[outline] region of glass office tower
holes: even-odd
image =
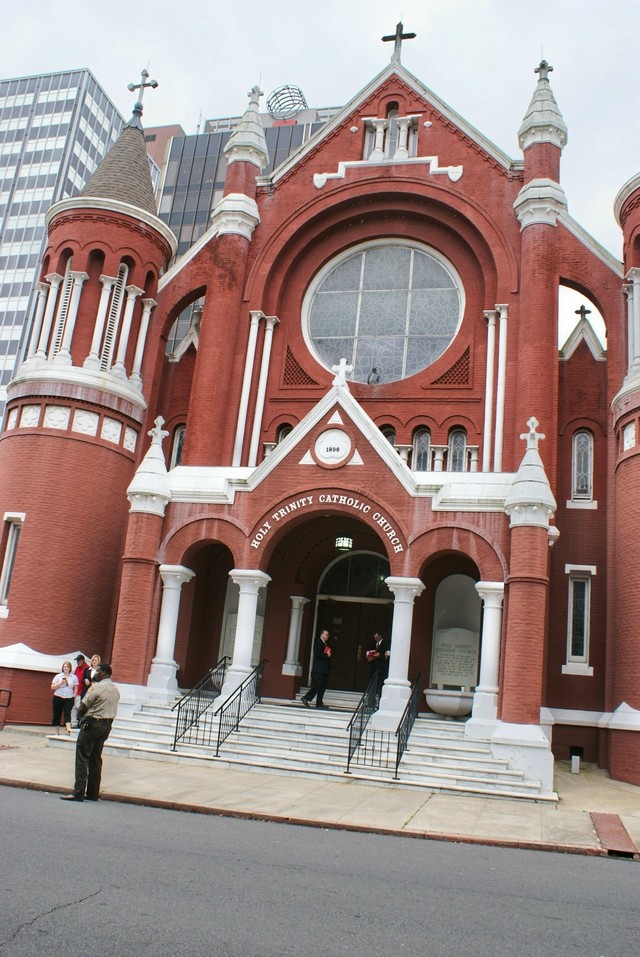
[[[76,70],[0,81],[0,415],[4,408],[7,383],[11,378],[28,333],[29,321],[33,313],[32,294],[46,234],[44,216],[53,202],[78,194],[119,134],[124,124],[124,119],[88,69]]]

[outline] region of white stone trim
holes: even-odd
[[[389,166],[426,165],[430,166],[428,172],[432,175],[440,174],[447,175],[451,182],[457,182],[462,176],[464,169],[462,165],[455,166],[451,165],[440,167],[438,156],[427,156],[423,157],[412,157],[404,159],[386,159],[374,160],[370,159],[353,161],[339,161],[336,172],[332,173],[326,172],[313,174],[313,185],[318,189],[323,188],[329,180],[337,180],[344,179],[349,169],[368,168],[375,166]]]
[[[566,508],[573,509],[577,509],[596,510],[598,507],[598,502],[594,500],[566,500]]]
[[[531,181],[521,189],[513,205],[516,215],[523,231],[528,225],[541,224],[556,226],[559,216],[567,207],[566,195],[559,184],[550,179],[542,178]]]
[[[125,380],[120,380],[109,373],[75,366],[63,367],[46,364],[37,367],[27,369],[23,366],[12,380],[8,391],[9,399],[14,388],[24,383],[34,382],[65,383],[73,386],[94,389],[111,394],[131,402],[137,409],[142,411],[146,410],[146,403],[139,390],[133,387]]]
[[[224,196],[214,209],[211,218],[211,224],[216,227],[217,235],[229,234],[243,236],[250,241],[254,230],[261,220],[257,204],[254,200],[244,194],[236,193],[231,193]]]
[[[131,204],[113,199],[105,199],[97,197],[88,197],[78,196],[60,201],[50,207],[46,215],[46,223],[47,229],[54,218],[59,214],[73,210],[88,209],[119,213],[135,220],[145,223],[154,229],[166,240],[170,247],[172,257],[177,252],[178,242],[174,234],[164,222],[156,216],[149,212]]]

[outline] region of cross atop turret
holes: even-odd
[[[552,72],[554,68],[547,61],[543,59],[540,63],[538,67],[534,69],[535,73],[539,74],[539,80],[548,80],[548,76],[550,72]]]
[[[416,37],[416,33],[403,33],[403,25],[400,21],[396,26],[396,31],[394,35],[383,36],[381,41],[385,42],[394,41],[394,50],[390,62],[400,64],[401,60],[401,48],[402,40],[408,39],[412,39]]]
[[[545,439],[545,435],[541,433],[537,433],[536,429],[539,424],[538,420],[533,416],[526,422],[529,427],[529,432],[521,434],[520,438],[527,441],[527,449],[533,449],[537,450],[539,440]]]
[[[157,88],[159,84],[155,79],[148,80],[149,74],[147,70],[143,69],[141,72],[141,82],[137,84],[131,83],[128,84],[127,89],[132,92],[136,90],[140,90],[139,96],[134,106],[134,111],[135,113],[138,109],[141,116],[142,110],[142,104],[145,88]]]

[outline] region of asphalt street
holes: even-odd
[[[191,814],[107,802],[75,804],[60,801],[57,794],[0,787],[1,830],[0,957],[76,954],[88,957],[176,957],[296,957],[417,954],[443,957],[512,955],[550,957],[631,957],[640,954],[640,888],[637,865],[629,861],[438,842]]]

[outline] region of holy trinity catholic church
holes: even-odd
[[[538,65],[518,133],[522,157],[510,159],[402,66],[400,28],[391,63],[270,176],[257,87],[228,146],[225,190],[200,241],[175,262],[176,239],[156,213],[138,104],[125,131],[80,195],[52,206],[30,341],[21,369],[11,383],[0,443],[1,578],[0,583],[0,685],[13,691],[7,721],[47,721],[52,664],[80,649],[110,658],[127,707],[145,700],[171,700],[228,654],[224,698],[264,659],[263,694],[291,701],[308,682],[313,636],[325,627],[336,637],[331,686],[360,694],[367,684],[366,643],[376,629],[391,637],[390,669],[372,725],[393,730],[421,673],[421,710],[466,716],[465,736],[488,743],[551,788],[553,759],[576,749],[620,779],[640,784],[640,566],[636,560],[640,515],[640,175],[620,188],[614,206],[624,237],[624,265],[599,246],[570,215],[559,173],[568,130],[551,89],[549,64]],[[558,352],[558,289],[565,284],[595,303],[607,326],[607,351],[603,351],[585,315]],[[179,347],[168,354],[167,341],[178,316],[196,302],[196,318]]]

